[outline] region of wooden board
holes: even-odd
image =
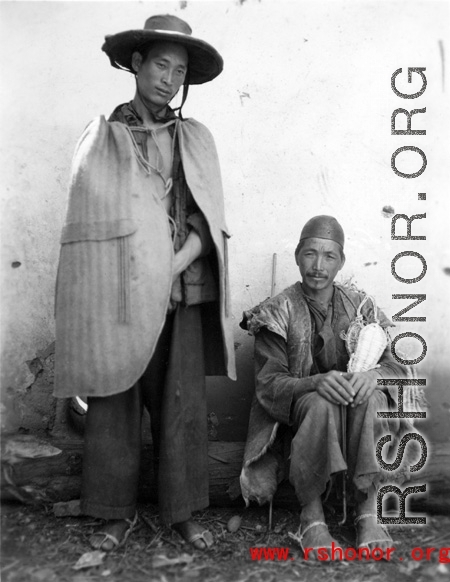
[[[12,465],[2,462],[1,497],[2,501],[17,498],[17,493],[24,492],[35,498],[40,496],[51,502],[66,501],[79,498],[80,492],[83,445],[82,441],[49,439],[48,443],[63,451],[57,456],[34,459],[24,459]],[[211,505],[220,506],[244,506],[244,501],[240,495],[239,478],[244,448],[244,442],[209,442],[209,464],[210,498]],[[438,443],[433,445],[428,461],[422,470],[416,474],[411,474],[412,479],[407,486],[427,483],[427,494],[416,495],[413,506],[435,512],[450,512],[450,452],[447,443]],[[153,453],[151,444],[144,444],[142,454],[141,477],[139,487],[139,498],[143,501],[154,502],[156,498],[153,467]],[[295,508],[299,507],[293,488],[287,483],[283,483],[279,488],[274,501],[275,506]]]

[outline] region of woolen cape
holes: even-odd
[[[166,211],[151,185],[152,177],[147,163],[142,156],[129,127],[119,122],[108,122],[103,115],[90,123],[78,142],[73,160],[67,217],[61,238],[61,249],[56,288],[56,302],[55,397],[86,396],[107,396],[127,390],[140,378],[150,361],[165,320],[171,292],[173,253],[170,225]],[[225,221],[220,169],[213,137],[207,128],[194,120],[177,121],[176,131],[186,181],[198,206],[206,218],[214,244],[220,301],[202,304],[206,371],[207,375],[227,375],[232,379],[236,378],[228,280],[227,245],[228,232]]]

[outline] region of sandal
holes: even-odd
[[[358,544],[358,548],[367,547],[370,551],[369,544],[384,542],[394,542],[388,531],[385,525],[376,523],[381,528],[384,533],[386,537],[381,539],[377,539],[366,541],[368,542]],[[357,526],[359,522],[363,519],[368,518],[377,518],[377,514],[363,514],[356,517],[354,521],[354,525]]]
[[[189,535],[188,531],[189,529],[189,525],[193,524],[197,525],[195,521],[191,520],[187,520],[186,522],[181,522],[181,524],[176,524],[172,526],[175,530],[187,543],[191,544],[195,548],[201,550],[205,550],[210,548],[214,544],[214,540],[211,532],[207,530]],[[199,548],[195,546],[195,542],[199,540],[205,544],[205,548]],[[186,527],[185,525],[186,523],[190,524]],[[181,529],[180,525],[182,525]]]
[[[186,541],[195,547],[194,542],[198,540],[199,540],[203,541],[205,545],[204,549],[208,549],[212,546],[214,542],[213,537],[210,531],[206,530],[201,533],[194,534],[187,539]]]
[[[90,540],[91,547],[95,550],[111,551],[117,549],[123,545],[126,541],[136,525],[138,521],[138,515],[136,511],[133,520],[126,518],[120,521],[125,521],[128,525],[124,532],[121,542],[112,534],[104,531],[100,531],[94,532],[91,537],[96,536],[103,536],[99,543],[94,545]],[[105,549],[103,546],[106,541],[111,541],[114,547],[109,550]]]
[[[305,558],[306,552],[302,542],[306,533],[311,529],[320,525],[325,526],[328,530],[328,527],[326,523],[322,521],[317,521],[310,523],[301,533],[301,524],[297,533],[288,532],[289,537],[295,541],[299,544],[302,550]],[[310,548],[314,551],[318,550],[320,548],[332,549],[332,546],[319,546]]]

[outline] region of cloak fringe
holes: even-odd
[[[278,428],[280,423],[276,422],[273,427],[271,435],[269,440],[266,444],[257,455],[250,459],[245,462],[245,466],[246,468],[257,461],[263,456],[267,453],[268,449],[273,445],[276,438]]]

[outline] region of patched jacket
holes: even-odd
[[[273,480],[267,478],[267,472],[278,472],[278,466],[273,453],[280,425],[289,425],[294,386],[300,381],[307,384],[313,371],[312,341],[313,333],[310,311],[300,283],[298,282],[276,296],[245,312],[241,326],[255,336],[265,329],[277,335],[284,343],[287,360],[275,371],[267,369],[266,378],[257,376],[255,394],[252,402],[241,479],[245,477],[246,487],[253,486],[258,493],[254,498],[263,497],[263,484]],[[354,289],[334,284],[334,292],[346,313],[347,327],[354,319],[365,294]],[[406,377],[410,374],[407,368],[394,362],[388,347],[380,361],[381,366],[378,370],[380,377]],[[370,301],[363,305],[361,311],[366,323],[374,321],[373,305]],[[393,325],[381,311],[377,310],[377,318],[383,328]],[[346,371],[345,363],[349,357],[345,360],[341,360],[339,369]],[[399,422],[398,429],[412,429],[410,424],[401,427]],[[268,454],[272,462],[263,459]],[[391,392],[395,396],[395,388]]]

